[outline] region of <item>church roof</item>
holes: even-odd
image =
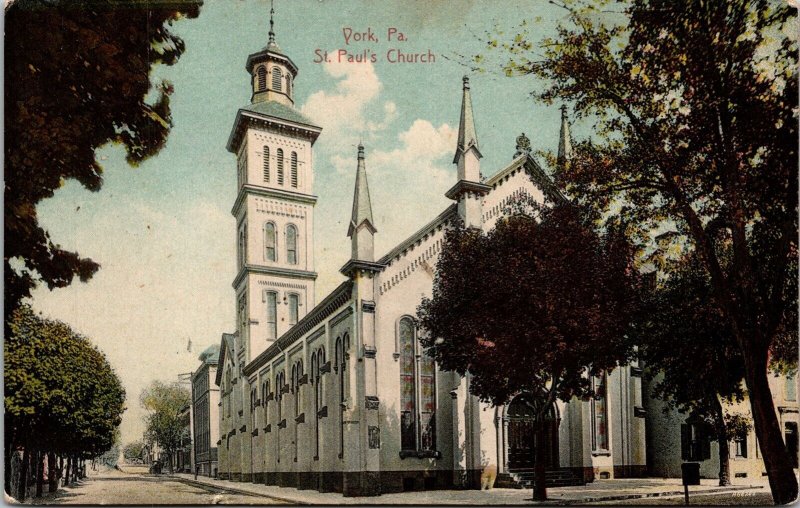
[[[449,206],[435,218],[406,239],[391,250],[376,263],[388,264],[391,260],[411,247],[421,238],[437,229],[440,225],[444,225],[457,215],[457,204],[455,202]]]
[[[215,381],[216,386],[220,386],[222,381],[222,374],[224,367],[226,352],[229,348],[231,349],[230,354],[235,344],[233,344],[236,334],[222,333],[219,349],[218,365],[220,365],[216,372]]]
[[[294,108],[275,101],[261,101],[245,105],[241,110],[281,119],[296,123],[313,127],[317,127],[313,122]]]
[[[348,236],[352,236],[354,232],[365,220],[374,234],[377,231],[375,227],[372,213],[371,202],[364,160],[364,149],[363,145],[359,144],[358,149],[358,158],[352,211],[350,224],[348,230]]]
[[[460,154],[467,151],[472,147],[477,151],[479,158],[481,156],[478,144],[471,99],[469,80],[465,75],[463,81],[463,91],[461,111],[459,129],[457,147],[453,162],[457,163]]]
[[[322,129],[294,108],[275,101],[261,101],[249,104],[239,109],[227,143],[227,150],[234,154],[238,148],[240,140],[244,133],[245,117],[275,123],[293,129],[300,129],[312,135],[312,143],[318,136]]]

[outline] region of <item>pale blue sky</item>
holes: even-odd
[[[107,354],[129,392],[122,430],[125,443],[142,435],[139,391],[153,379],[169,381],[198,367],[197,354],[234,328],[235,223],[230,211],[236,192],[236,163],[225,147],[236,110],[250,101],[249,79],[244,67],[247,56],[267,44],[269,2],[265,0],[206,1],[197,19],[177,22],[172,28],[185,39],[187,50],[176,66],[158,68],[155,74],[174,83],[172,102],[174,125],[166,146],[158,155],[135,169],[126,166],[120,148],[106,147],[97,154],[106,169],[103,190],[92,194],[71,181],[39,207],[41,220],[56,242],[98,261],[103,266],[92,281],[52,292],[42,288],[34,292],[34,306],[45,314],[65,321],[94,340]],[[564,14],[545,0],[486,1],[404,0],[277,0],[276,41],[301,69],[295,84],[296,106],[324,127],[314,152],[315,192],[319,197],[316,216],[317,302],[343,279],[337,270],[349,257],[347,230],[355,171],[355,144],[363,139],[377,229],[376,256],[380,256],[450,204],[443,194],[455,181],[454,153],[464,67],[444,58],[455,53],[472,54],[482,49],[477,37],[496,23],[510,30],[522,20],[542,16],[546,22]],[[525,131],[535,149],[556,149],[559,124],[559,107],[536,104],[528,94],[539,85],[531,78],[506,78],[497,74],[469,74],[484,175],[491,175],[512,159],[516,136]],[[332,51],[344,48],[343,27],[361,31],[371,26],[380,43],[351,43],[354,52],[367,48],[378,54],[378,64],[325,65],[313,63],[315,48]],[[383,57],[391,46],[410,52],[434,52],[436,64],[388,64]],[[410,41],[394,45],[384,41],[388,27],[397,27]]]

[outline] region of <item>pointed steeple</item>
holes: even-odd
[[[352,260],[373,261],[374,257],[373,246],[373,236],[377,231],[374,225],[368,182],[364,159],[364,145],[358,144],[358,158],[352,212],[347,236],[351,238],[352,248]]]
[[[570,131],[570,126],[569,124],[566,105],[561,105],[561,122],[557,161],[557,167],[562,168],[567,161],[572,158],[572,145]]]
[[[471,148],[475,149],[478,159],[482,157],[479,150],[476,131],[474,123],[473,111],[470,92],[469,77],[463,76],[463,91],[458,140],[457,148],[453,162],[458,163],[460,158]]]

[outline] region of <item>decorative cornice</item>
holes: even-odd
[[[252,195],[263,197],[274,198],[297,203],[315,205],[318,199],[316,195],[303,194],[291,191],[260,187],[249,184],[245,184],[241,188],[231,210],[232,215],[236,217],[247,196]]]
[[[474,194],[477,196],[487,195],[492,190],[491,186],[482,183],[465,180],[460,180],[444,194],[446,197],[453,200],[458,200],[464,194]]]
[[[340,270],[340,272],[347,277],[353,277],[357,272],[377,273],[383,270],[385,266],[385,263],[356,260],[350,259]]]
[[[431,221],[398,245],[376,262],[387,265],[391,260],[413,246],[418,241],[426,235],[431,233],[441,226],[448,222],[457,212],[457,204],[452,204]]]
[[[318,273],[303,270],[291,269],[276,267],[267,267],[249,264],[246,264],[239,272],[232,284],[233,289],[239,288],[247,274],[251,273],[265,275],[307,280],[316,280]]]
[[[348,280],[344,282],[325,298],[295,325],[243,368],[243,372],[248,375],[263,366],[271,359],[277,356],[287,349],[293,342],[307,333],[349,301],[352,294],[353,282]]]
[[[229,152],[236,153],[243,130],[245,125],[251,122],[262,123],[274,128],[296,134],[303,134],[309,137],[312,144],[315,142],[323,128],[317,126],[300,123],[272,116],[264,115],[243,109],[238,110],[226,147]]]

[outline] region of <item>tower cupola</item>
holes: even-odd
[[[251,102],[275,101],[290,106],[294,105],[293,94],[294,81],[298,73],[298,68],[289,57],[285,55],[275,40],[274,23],[274,7],[270,8],[270,26],[267,45],[259,51],[248,56],[246,68],[251,77],[252,93]]]

